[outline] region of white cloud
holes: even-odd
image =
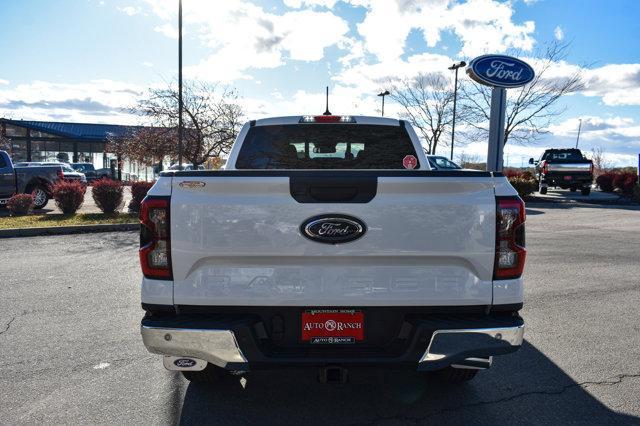
[[[404,52],[406,38],[412,29],[420,30],[428,47],[435,47],[441,40],[441,33],[451,31],[459,37],[461,44],[459,55],[470,57],[491,51],[497,53],[505,51],[511,47],[527,51],[531,50],[535,42],[533,35],[536,26],[532,20],[519,24],[513,22],[513,5],[509,2],[500,2],[493,0],[470,0],[461,4],[450,0],[434,0],[427,3],[410,1],[366,0],[351,0],[352,4],[367,7],[366,17],[357,27],[359,34],[363,37],[367,51],[371,52],[381,61],[388,61],[400,57]]]
[[[5,79],[0,79],[0,85],[6,85],[10,84],[10,81]]]
[[[349,30],[348,22],[328,11],[318,11],[307,9],[290,11],[280,14],[266,12],[262,7],[244,1],[226,2],[212,2],[203,0],[184,2],[183,18],[185,27],[207,47],[211,53],[201,60],[199,64],[185,68],[185,73],[191,77],[209,80],[228,81],[253,78],[247,72],[252,69],[263,69],[276,68],[285,64],[285,60],[318,61],[323,59],[325,49],[339,43]],[[157,26],[155,30],[171,37],[177,37],[174,24],[175,17],[172,4],[155,0],[147,0],[153,11],[164,23]]]
[[[179,35],[178,32],[178,28],[176,24],[170,23],[164,23],[166,24],[159,25],[154,28],[154,31],[158,32],[166,36],[167,37],[177,40]]]
[[[289,7],[294,8],[300,8],[306,6],[312,7],[316,6],[328,8],[333,8],[337,1],[338,0],[283,0],[284,4]]]
[[[123,7],[117,7],[118,10],[124,13],[129,16],[133,16],[141,12],[141,8],[139,7],[130,6],[127,6]]]
[[[142,65],[146,67],[150,68],[154,67],[154,64],[152,62],[144,61],[145,62],[141,62],[141,66]]]
[[[640,63],[634,64],[611,64],[585,71],[585,89],[582,93],[586,96],[596,96],[601,97],[604,104],[609,106],[626,105],[640,105]]]
[[[46,120],[60,120],[88,122],[132,124],[138,120],[128,112],[127,108],[134,105],[139,96],[144,92],[144,88],[133,84],[108,80],[93,80],[86,83],[72,84],[53,83],[44,81],[37,81],[27,84],[21,84],[14,87],[0,89],[0,116],[11,118]]]
[[[564,32],[560,26],[556,26],[556,27],[554,30],[554,36],[556,40],[560,41],[564,39]]]

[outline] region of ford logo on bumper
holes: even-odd
[[[301,234],[314,241],[330,244],[335,244],[349,242],[360,238],[366,231],[366,225],[360,220],[354,217],[340,214],[325,214],[327,215],[315,216],[308,219],[301,225]]]

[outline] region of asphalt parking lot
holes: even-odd
[[[67,423],[168,424],[231,423],[235,424],[330,423],[367,424],[444,423],[473,424],[557,424],[561,423],[640,424],[640,208],[634,207],[545,203],[528,205],[526,299],[522,314],[527,324],[526,343],[518,353],[494,359],[494,366],[463,387],[441,388],[412,373],[353,371],[347,385],[319,385],[311,372],[258,372],[210,388],[187,383],[180,375],[162,369],[160,357],[146,353],[139,336],[139,279],[136,233],[122,233],[1,239],[0,298],[0,417],[2,424]]]

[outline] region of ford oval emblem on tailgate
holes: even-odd
[[[301,225],[301,233],[306,237],[314,241],[330,244],[344,243],[358,239],[366,232],[366,225],[360,220],[354,217],[340,214],[326,214],[319,216],[315,216],[308,219]]]

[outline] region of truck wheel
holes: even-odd
[[[589,187],[585,187],[581,189],[581,195],[585,196],[589,196],[591,191],[591,188]]]
[[[31,193],[34,199],[34,209],[43,209],[48,202],[49,198],[47,193],[42,186],[37,186],[31,189]]]
[[[539,193],[543,195],[547,194],[547,187],[542,187],[542,185],[539,189]]]
[[[191,382],[198,383],[204,383],[208,384],[217,383],[226,378],[229,378],[229,374],[223,369],[214,365],[209,363],[205,369],[200,371],[181,371],[184,378]]]
[[[575,186],[571,186],[570,189],[571,192],[575,192],[577,191],[577,187]]]
[[[436,380],[442,383],[449,384],[461,384],[467,382],[471,380],[475,377],[479,370],[475,369],[459,369],[451,367],[447,367],[447,368],[433,372],[432,372],[431,376]]]

